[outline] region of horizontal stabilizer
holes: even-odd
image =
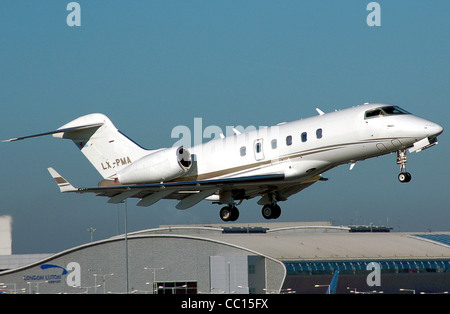
[[[61,129],[59,129],[52,131],[36,134],[22,137],[7,139],[9,140],[4,140],[1,142],[12,142],[21,140],[31,138],[49,135],[61,133],[68,133],[77,131],[99,127],[104,123],[94,123],[96,124],[91,124],[73,127]]]
[[[61,192],[76,192],[79,190],[74,187],[65,179],[55,170],[51,167],[49,167],[48,170],[50,174],[53,178],[57,184],[60,189]]]

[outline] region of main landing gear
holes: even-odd
[[[229,205],[231,206],[226,206],[221,209],[220,212],[220,218],[224,221],[226,222],[231,221],[235,221],[238,219],[239,215],[239,210],[233,205]]]
[[[239,217],[239,211],[237,207],[233,205],[223,207],[220,211],[220,217],[223,221],[227,222],[232,221],[236,221]],[[262,210],[262,214],[265,219],[276,219],[280,217],[281,213],[281,207],[276,204],[267,204],[263,206]]]
[[[280,217],[281,213],[281,209],[279,205],[275,204],[267,204],[263,206],[262,210],[262,214],[265,219],[276,219]]]
[[[402,183],[405,183],[410,182],[412,177],[410,173],[408,172],[406,172],[406,165],[407,161],[406,150],[402,149],[404,150],[399,150],[397,153],[397,164],[401,165],[400,166],[400,172],[398,176],[398,180]]]
[[[224,221],[236,221],[239,217],[239,211],[235,205],[230,205],[223,207],[220,211],[220,218]],[[264,205],[261,212],[264,218],[269,219],[276,219],[280,217],[281,213],[281,208],[275,203],[273,204],[268,204]]]

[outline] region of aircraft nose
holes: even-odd
[[[443,133],[444,129],[442,126],[438,125],[437,124],[438,130],[437,136],[438,135],[439,135]]]
[[[425,127],[427,130],[430,136],[436,137],[442,133],[443,133],[443,127],[437,124],[433,123],[434,124],[428,125]]]

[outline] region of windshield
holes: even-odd
[[[385,106],[387,107],[382,107],[369,110],[365,112],[365,119],[370,118],[385,116],[398,115],[409,114],[409,112],[397,106]]]

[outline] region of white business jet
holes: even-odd
[[[138,145],[118,130],[104,114],[91,114],[80,117],[54,131],[11,139],[3,142],[12,142],[28,138],[52,134],[54,138],[71,139],[102,176],[103,180],[95,187],[76,188],[52,168],[47,168],[62,192],[95,193],[99,196],[109,197],[109,203],[119,204],[128,198],[139,198],[138,206],[149,206],[163,199],[178,199],[177,209],[187,209],[206,199],[225,206],[219,211],[222,221],[235,221],[240,216],[237,207],[244,200],[260,196],[258,204],[262,205],[262,215],[267,219],[276,219],[282,214],[278,203],[319,181],[325,181],[321,174],[339,165],[350,164],[351,170],[357,161],[396,152],[400,171],[398,178],[401,182],[410,182],[411,176],[406,170],[406,148],[411,152],[419,152],[437,144],[437,137],[444,131],[440,125],[413,115],[397,106],[367,103],[359,106],[326,114],[317,108],[318,115],[310,118],[259,129],[226,137],[222,135],[206,143],[189,148],[181,146],[154,150],[147,150]]]

